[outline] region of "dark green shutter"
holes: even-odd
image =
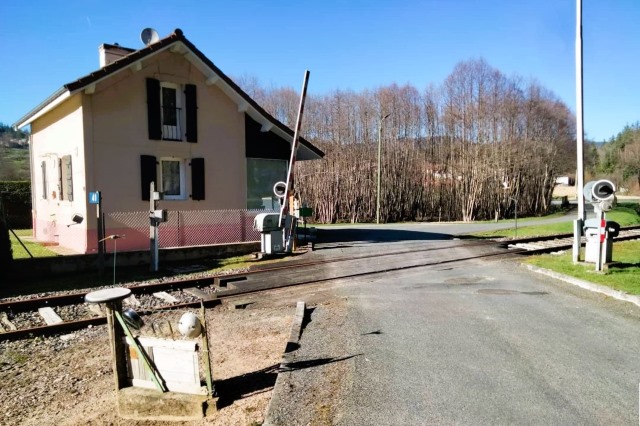
[[[142,155],[140,156],[141,174],[141,196],[142,200],[149,201],[150,199],[150,185],[153,181],[156,185],[156,191],[158,191],[157,181],[157,177],[156,156]]]
[[[193,143],[197,142],[197,105],[196,86],[188,83],[185,87],[186,117],[186,137],[187,141]]]
[[[148,78],[146,80],[147,99],[148,121],[148,129],[149,139],[154,140],[162,140],[161,116],[160,95],[160,84],[159,80]]]
[[[191,193],[192,200],[205,200],[205,171],[204,158],[194,158],[191,160],[192,178],[192,195]]]

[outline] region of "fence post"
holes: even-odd
[[[245,210],[241,210],[240,212],[241,218],[241,242],[245,242],[246,240],[246,214],[245,216],[246,211]]]

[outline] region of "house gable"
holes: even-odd
[[[62,98],[83,90],[88,94],[92,94],[95,90],[97,84],[115,74],[129,71],[136,72],[143,68],[149,58],[162,52],[168,51],[182,56],[203,73],[207,85],[216,85],[234,101],[239,111],[244,112],[262,125],[261,131],[271,131],[291,143],[294,135],[293,131],[269,114],[241,89],[188,40],[180,29],[176,29],[171,35],[142,49],[135,51],[121,59],[107,65],[99,70],[66,85],[61,89],[13,125],[18,128],[31,123],[35,117],[53,107]],[[301,143],[298,152],[299,160],[314,159],[320,159],[325,155],[317,148],[303,138],[299,138]]]
[[[289,160],[290,156],[290,144],[272,132],[262,132],[260,124],[248,115],[245,115],[245,134],[246,158],[277,159]]]
[[[294,133],[266,112],[218,69],[178,31],[167,38],[106,65],[100,70],[66,85],[20,120],[16,127],[32,124],[33,183],[41,185],[34,198],[34,228],[39,241],[53,241],[81,252],[96,251],[96,222],[90,219],[92,210],[87,199],[89,191],[101,191],[103,213],[146,211],[149,207],[148,187],[151,181],[164,195],[161,206],[171,211],[245,209],[249,204],[249,189],[253,190],[258,206],[271,194],[271,177],[284,175]],[[110,233],[126,234],[131,244],[136,238],[146,242],[147,236],[123,223],[114,222],[105,224]],[[298,159],[322,158],[323,153],[302,139]],[[266,190],[248,184],[248,163],[261,180],[268,183]],[[175,110],[175,121],[168,120],[163,111],[167,106]],[[84,223],[71,222],[76,216],[84,217]],[[160,125],[160,135],[149,130]],[[263,168],[268,168],[271,174],[265,178]],[[162,118],[150,118],[150,110]],[[175,137],[166,137],[173,131],[175,126]],[[168,88],[168,98],[162,88]]]

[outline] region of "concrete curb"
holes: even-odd
[[[291,375],[291,371],[286,371],[284,368],[291,358],[291,353],[299,347],[299,342],[302,332],[302,327],[306,310],[306,303],[302,301],[297,302],[295,316],[291,328],[289,338],[286,344],[279,370],[273,390],[263,425],[268,426],[282,424],[278,419],[276,413],[277,408],[282,400],[286,387],[287,378]]]
[[[601,293],[616,299],[632,303],[640,307],[640,296],[632,295],[601,285],[582,280],[533,265],[526,264],[525,267],[534,272],[549,276],[553,278],[557,279],[593,292]]]

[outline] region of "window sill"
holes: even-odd
[[[162,141],[177,142],[183,142],[183,140],[181,139],[175,139],[163,138]]]

